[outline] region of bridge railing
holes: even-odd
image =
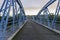
[[[33,20],[37,21],[38,23],[48,26],[49,27],[60,31],[60,14],[59,11],[60,11],[60,0],[58,0],[58,4],[57,5],[55,13],[51,14],[49,11],[48,7],[49,7],[49,5],[53,4],[51,2],[53,1],[51,0],[51,2],[50,1],[48,3],[50,2],[51,4],[47,4],[43,7],[43,9],[41,9],[41,11],[39,11],[38,15],[34,17],[34,19]],[[48,6],[47,5],[48,5]],[[47,6],[47,7],[46,7]]]
[[[3,4],[2,5],[0,10],[0,40],[7,40],[10,36],[12,36],[12,34],[14,34],[17,31],[17,29],[19,29],[22,24],[24,24],[25,21],[25,13],[24,13],[24,9],[22,8],[22,5],[21,2],[20,3],[15,0],[4,0]],[[10,15],[10,14],[12,14]],[[12,15],[12,16],[11,16]]]

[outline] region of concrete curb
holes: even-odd
[[[8,40],[12,40],[13,37],[19,32],[22,27],[26,24],[27,20],[26,20],[24,24],[13,34],[11,34],[13,35],[9,37]]]
[[[60,31],[47,26],[39,23],[33,20],[32,21],[36,22],[36,23],[41,25],[50,30],[59,34],[60,34]]]

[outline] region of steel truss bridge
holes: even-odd
[[[22,4],[20,0],[4,0],[0,8],[0,40],[60,40],[60,19],[59,21],[60,17],[59,15],[60,15],[59,13],[60,9],[60,0],[58,0],[59,1],[58,2],[55,13],[53,14],[55,15],[51,15],[51,13],[49,11],[48,7],[56,1],[58,1],[56,0],[49,0],[49,2],[47,2],[43,8],[39,11],[38,15],[34,16],[32,16],[32,18],[27,20],[27,15],[26,17],[25,12]],[[9,15],[12,14],[12,17]],[[43,15],[40,14],[44,13],[43,14]]]

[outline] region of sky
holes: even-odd
[[[22,3],[25,10],[25,12],[27,15],[32,15],[33,14],[33,15],[37,15],[38,12],[39,12],[39,10],[41,10],[42,8],[49,0],[21,0]],[[57,2],[58,2],[58,0],[52,4],[51,6],[48,7],[50,12],[53,12],[54,14],[55,10],[56,10]],[[3,2],[3,0],[0,0],[0,7]],[[30,9],[32,9],[30,10]],[[35,8],[36,8],[36,9]],[[35,10],[35,11],[34,10]]]
[[[25,13],[29,14],[27,13],[33,14],[37,15],[37,14],[48,1],[51,1],[49,0],[21,0],[22,4],[23,4],[24,8],[31,8],[29,9],[33,8],[31,9],[38,8],[38,10],[33,11],[33,10],[29,10],[29,11]],[[55,13],[57,5],[58,0],[56,1],[51,5],[47,8],[49,9],[50,13]],[[26,9],[25,11],[27,11]],[[29,12],[31,11],[31,13]]]

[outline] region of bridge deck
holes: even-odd
[[[38,24],[30,20],[31,21],[27,21],[27,22],[24,26],[17,34],[12,40],[60,40],[60,35],[59,35],[56,33],[49,30],[41,25]]]

